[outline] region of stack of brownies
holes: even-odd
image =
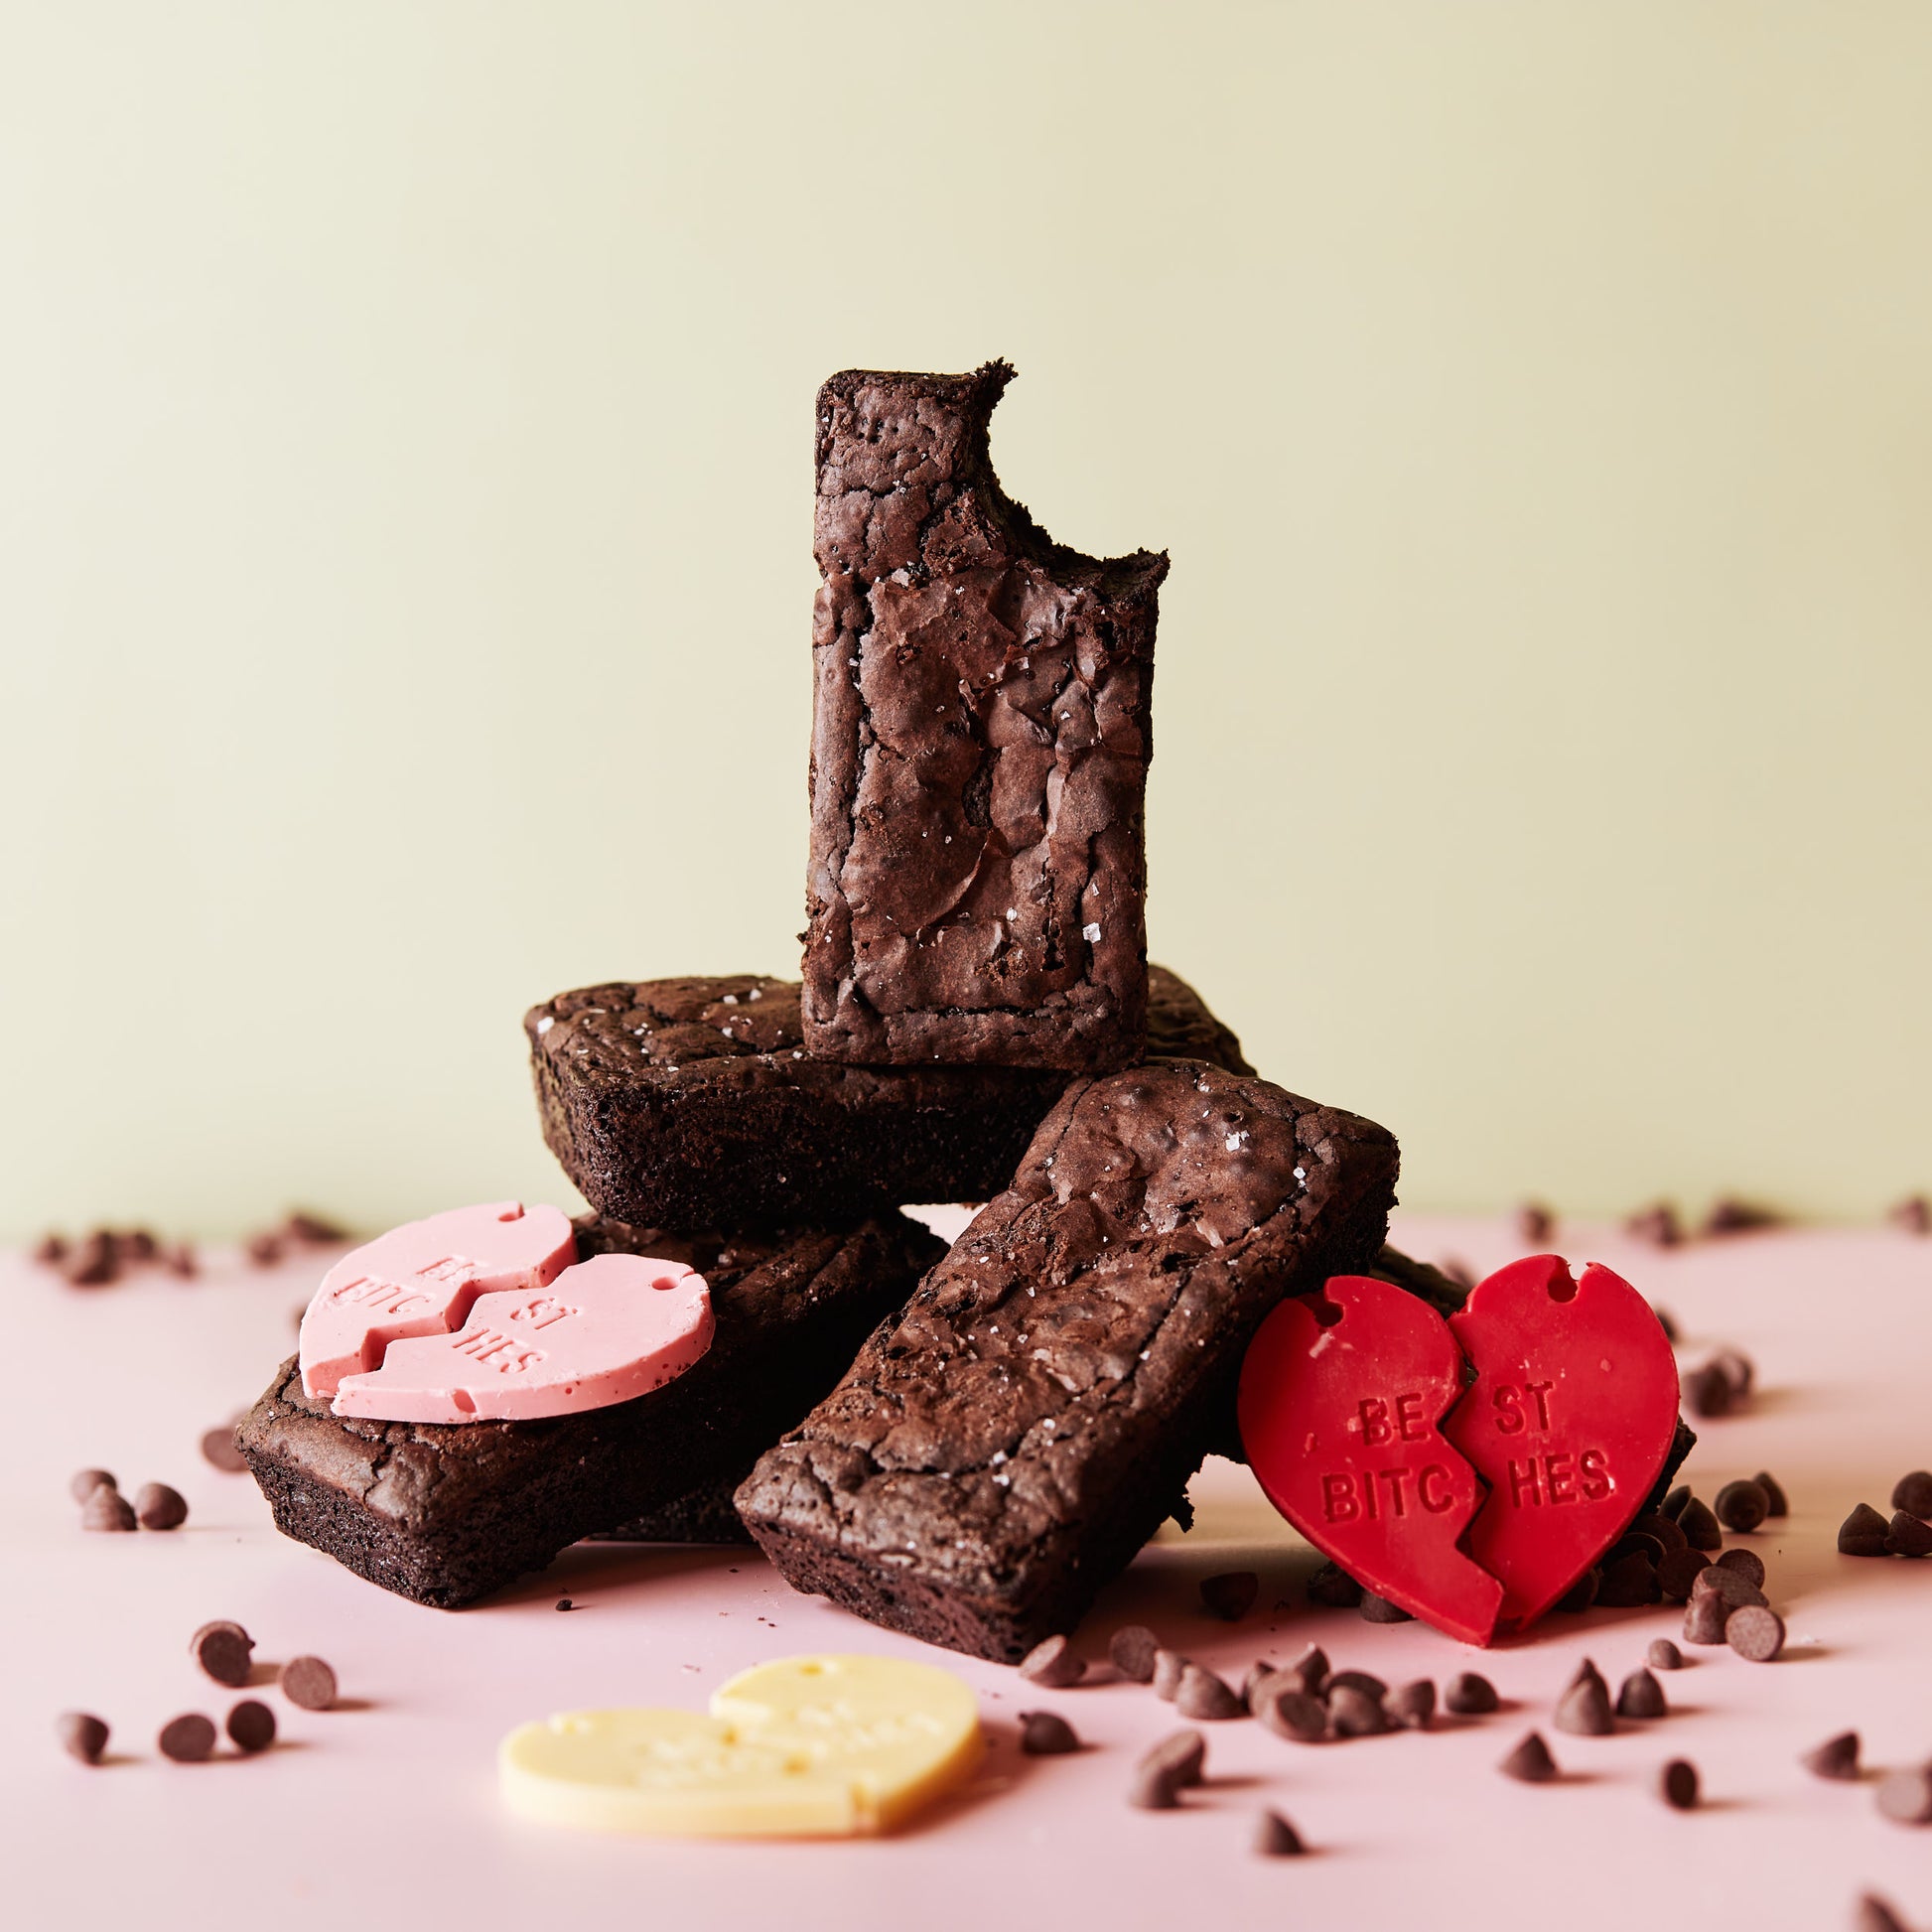
[[[709,1354],[662,1390],[611,1407],[542,1421],[436,1426],[345,1420],[306,1397],[292,1361],[237,1432],[281,1528],[403,1595],[447,1607],[471,1602],[589,1534],[699,1541],[752,1535],[788,1580],[880,1622],[969,1653],[1009,1660],[1072,1623],[1183,1498],[1203,1453],[1233,1448],[1233,1388],[1248,1337],[1281,1299],[1376,1264],[1393,1198],[1398,1149],[1387,1131],[1255,1078],[1234,1037],[1181,979],[1146,962],[1144,817],[1157,596],[1166,556],[1094,560],[1056,545],[999,487],[988,457],[989,416],[1013,371],[1000,362],[963,376],[842,372],[818,397],[811,868],[802,984],[749,976],[609,983],[562,995],[526,1016],[545,1139],[595,1211],[579,1224],[579,1251],[627,1250],[690,1263],[710,1281],[717,1328]],[[988,1201],[949,1253],[900,1205]],[[1383,1265],[1420,1293],[1431,1286],[1390,1255]]]

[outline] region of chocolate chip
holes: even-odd
[[[1669,1311],[1660,1307],[1653,1307],[1653,1311],[1665,1335],[1666,1340],[1675,1346],[1681,1338],[1681,1326]]]
[[[1361,1600],[1362,1587],[1332,1563],[1322,1564],[1311,1576],[1306,1586],[1309,1602],[1322,1607],[1341,1608],[1355,1607]]]
[[[1799,1760],[1802,1766],[1820,1778],[1835,1781],[1856,1781],[1860,1775],[1861,1738],[1857,1730],[1848,1730],[1831,1737],[1802,1755]]]
[[[1581,1613],[1590,1608],[1596,1600],[1601,1581],[1601,1571],[1594,1567],[1585,1572],[1555,1606],[1560,1612]]]
[[[226,1425],[204,1433],[200,1446],[203,1458],[216,1469],[226,1473],[240,1473],[246,1471],[247,1463],[235,1445],[233,1425]]]
[[[1675,1518],[1660,1511],[1648,1511],[1635,1518],[1627,1534],[1646,1536],[1660,1545],[1658,1560],[1672,1552],[1688,1548],[1688,1541],[1683,1530]]]
[[[573,1612],[577,1607],[572,1598],[562,1597],[555,1602],[554,1609],[558,1612]]]
[[[1216,1574],[1201,1581],[1198,1587],[1201,1603],[1208,1613],[1228,1622],[1239,1621],[1253,1606],[1259,1591],[1259,1576],[1251,1571]]]
[[[1041,1711],[1020,1714],[1022,1725],[1021,1747],[1024,1753],[1035,1755],[1067,1754],[1080,1749],[1079,1739],[1067,1722],[1055,1713]]]
[[[1604,1568],[1630,1555],[1638,1555],[1654,1569],[1666,1553],[1666,1546],[1660,1538],[1633,1529],[1625,1532],[1605,1554]],[[1669,1547],[1680,1547],[1683,1534],[1678,1531],[1679,1542]]]
[[[132,1532],[136,1527],[136,1517],[133,1507],[112,1486],[102,1485],[93,1489],[82,1502],[80,1519],[83,1530],[101,1532]]]
[[[1250,1665],[1242,1680],[1239,1693],[1244,1704],[1252,1712],[1257,1696],[1268,1680],[1278,1674],[1279,1667],[1264,1659]]]
[[[1684,1667],[1684,1660],[1678,1646],[1669,1639],[1661,1638],[1652,1641],[1647,1648],[1646,1661],[1649,1668],[1653,1670],[1675,1671]]]
[[[1756,1529],[1764,1520],[1768,1511],[1768,1499],[1762,1489],[1752,1480],[1742,1479],[1725,1484],[1719,1492],[1715,1504],[1715,1513],[1723,1527],[1735,1533],[1744,1533]]]
[[[1348,1684],[1344,1684],[1330,1692],[1327,1702],[1329,1722],[1336,1736],[1350,1737],[1380,1734],[1391,1728],[1380,1698],[1370,1696]]]
[[[1198,1721],[1220,1722],[1248,1716],[1245,1703],[1219,1675],[1199,1665],[1190,1663],[1184,1667],[1174,1698],[1175,1711],[1178,1715]]]
[[[1317,1699],[1282,1681],[1290,1673],[1275,1673],[1259,1687],[1251,1708],[1258,1721],[1276,1734],[1297,1741],[1317,1741],[1326,1735],[1328,1721],[1327,1708]]]
[[[312,1245],[330,1245],[342,1243],[351,1239],[348,1230],[327,1218],[296,1209],[287,1216],[282,1231],[290,1240]]]
[[[1789,1506],[1787,1497],[1781,1486],[1773,1476],[1765,1471],[1760,1471],[1752,1478],[1765,1493],[1767,1500],[1767,1518],[1782,1519],[1789,1515]]]
[[[1921,1519],[1932,1518],[1932,1473],[1925,1470],[1915,1470],[1901,1477],[1895,1485],[1890,1498],[1892,1508],[1905,1510]]]
[[[1306,1848],[1295,1828],[1278,1813],[1271,1810],[1259,1814],[1254,1843],[1255,1852],[1262,1857],[1295,1857],[1303,1855]]]
[[[1687,1548],[1668,1554],[1657,1569],[1657,1580],[1662,1597],[1681,1602],[1689,1598],[1699,1575],[1711,1565],[1705,1553]]]
[[[233,1707],[227,1715],[225,1725],[229,1737],[241,1751],[252,1753],[264,1750],[272,1744],[276,1735],[277,1725],[273,1712],[267,1705],[255,1700],[244,1700]]]
[[[1719,1351],[1712,1359],[1712,1366],[1721,1371],[1730,1385],[1734,1397],[1740,1401],[1748,1397],[1754,1384],[1754,1365],[1749,1357],[1733,1347]]]
[[[1421,1679],[1405,1684],[1391,1691],[1384,1701],[1385,1714],[1396,1727],[1415,1729],[1428,1729],[1435,1713],[1438,1698],[1433,1680]]]
[[[1694,1593],[1688,1605],[1683,1632],[1685,1642],[1695,1645],[1709,1646],[1721,1644],[1725,1639],[1725,1628],[1733,1607],[1718,1593],[1704,1591]]]
[[[1163,1648],[1157,1651],[1152,1679],[1152,1685],[1156,1696],[1164,1701],[1173,1702],[1176,1694],[1188,1660],[1179,1653]]]
[[[277,1232],[265,1231],[250,1236],[243,1242],[243,1253],[252,1265],[262,1268],[274,1267],[283,1257],[283,1239]]]
[[[1932,1233],[1932,1200],[1920,1193],[1906,1198],[1895,1204],[1887,1213],[1891,1224],[1911,1234],[1922,1236]]]
[[[1110,1638],[1108,1648],[1110,1660],[1123,1677],[1135,1682],[1150,1683],[1154,1676],[1157,1656],[1161,1647],[1155,1633],[1145,1626],[1133,1625],[1118,1628]]]
[[[1932,1822],[1932,1768],[1920,1766],[1891,1772],[1879,1784],[1876,1795],[1877,1808],[1882,1815],[1898,1823],[1920,1825]]]
[[[1293,1664],[1286,1668],[1298,1678],[1298,1687],[1309,1694],[1317,1698],[1322,1695],[1331,1671],[1330,1661],[1320,1645],[1311,1644]]]
[[[113,1283],[119,1276],[119,1256],[112,1236],[107,1230],[97,1230],[85,1238],[70,1257],[67,1273],[67,1280],[75,1287],[96,1287]]]
[[[1586,1656],[1580,1662],[1565,1689],[1573,1689],[1580,1685],[1593,1683],[1600,1687],[1604,1687],[1606,1682],[1590,1657]]]
[[[1904,1558],[1921,1558],[1932,1554],[1932,1526],[1906,1510],[1898,1509],[1889,1523],[1886,1546],[1889,1553]]]
[[[1660,1588],[1657,1568],[1648,1555],[1638,1552],[1622,1556],[1603,1566],[1595,1596],[1596,1603],[1606,1607],[1630,1607],[1650,1604],[1659,1600]]]
[[[1679,1513],[1677,1519],[1691,1549],[1709,1552],[1723,1549],[1723,1533],[1718,1519],[1702,1500],[1693,1496]]]
[[[1555,1217],[1547,1207],[1537,1202],[1526,1202],[1518,1209],[1518,1224],[1521,1241],[1526,1249],[1540,1251],[1551,1240],[1555,1226]]]
[[[1745,1604],[1732,1610],[1725,1625],[1725,1640],[1735,1653],[1748,1661],[1766,1663],[1775,1660],[1782,1650],[1785,1638],[1785,1627],[1781,1618],[1767,1606],[1760,1604]]]
[[[1625,1719],[1647,1721],[1666,1716],[1668,1707],[1660,1684],[1649,1669],[1639,1669],[1626,1677],[1619,1689],[1616,1705],[1616,1715]]]
[[[1521,1782],[1540,1783],[1554,1781],[1559,1775],[1558,1768],[1545,1742],[1538,1732],[1530,1731],[1501,1761],[1498,1768],[1506,1776]]]
[[[1445,1689],[1443,1704],[1448,1713],[1459,1716],[1485,1715],[1495,1712],[1499,1706],[1498,1695],[1489,1680],[1475,1673],[1463,1672],[1450,1678]]]
[[[1331,1699],[1337,1689],[1349,1689],[1379,1704],[1387,1694],[1389,1686],[1374,1674],[1351,1669],[1331,1674],[1324,1684],[1323,1696]]]
[[[1179,1802],[1173,1782],[1162,1772],[1144,1767],[1137,1769],[1127,1802],[1136,1808],[1153,1810],[1177,1808]]]
[[[1866,1504],[1859,1503],[1843,1522],[1837,1535],[1837,1549],[1840,1554],[1858,1557],[1876,1557],[1888,1554],[1889,1524],[1886,1518]]]
[[[1364,1620],[1379,1624],[1390,1624],[1413,1620],[1413,1614],[1390,1600],[1372,1591],[1364,1590],[1359,1605],[1359,1611]]]
[[[1776,1210],[1730,1197],[1724,1197],[1714,1204],[1705,1222],[1704,1233],[1712,1237],[1763,1230],[1780,1225],[1782,1218]]]
[[[1750,1549],[1739,1547],[1727,1550],[1716,1560],[1716,1567],[1732,1571],[1742,1576],[1755,1587],[1762,1588],[1766,1573],[1762,1560]]]
[[[1863,1894],[1854,1911],[1853,1932],[1909,1932],[1909,1929],[1886,1902],[1874,1894]]]
[[[1693,1492],[1688,1484],[1680,1484],[1668,1491],[1660,1507],[1660,1513],[1674,1521],[1679,1520],[1683,1510],[1691,1500]]]
[[[1556,1708],[1553,1723],[1558,1729],[1575,1734],[1591,1735],[1608,1735],[1615,1729],[1608,1693],[1600,1679],[1591,1678],[1577,1682],[1563,1695]]]
[[[1681,1225],[1674,1208],[1668,1202],[1660,1202],[1630,1216],[1623,1224],[1627,1235],[1660,1247],[1672,1247],[1680,1244],[1683,1238]]]
[[[57,1232],[49,1232],[33,1250],[35,1260],[45,1266],[58,1267],[68,1255],[68,1244],[64,1236]]]
[[[1174,1790],[1200,1784],[1203,1775],[1205,1755],[1205,1737],[1199,1730],[1184,1729],[1170,1734],[1154,1746],[1141,1760],[1138,1768],[1142,1773],[1155,1775]]]
[[[201,1626],[191,1640],[191,1654],[206,1674],[216,1681],[232,1688],[246,1684],[249,1674],[253,1641],[239,1624],[226,1620],[216,1620]]]
[[[301,1708],[313,1711],[326,1711],[334,1705],[339,1690],[333,1668],[320,1658],[306,1655],[295,1658],[283,1667],[280,1678],[281,1689],[290,1702]]]
[[[63,1749],[80,1761],[89,1764],[97,1764],[107,1744],[110,1733],[106,1724],[90,1714],[69,1712],[62,1714],[57,1721],[56,1732]]]
[[[1700,1778],[1695,1766],[1685,1759],[1674,1759],[1663,1765],[1658,1778],[1658,1795],[1672,1809],[1687,1810],[1697,1807],[1700,1794]]]
[[[111,1490],[117,1488],[116,1479],[109,1471],[96,1468],[85,1468],[77,1471],[70,1477],[69,1487],[70,1497],[77,1503],[84,1503],[96,1487],[105,1486]]]
[[[1763,1592],[1742,1571],[1714,1564],[1700,1573],[1693,1587],[1693,1600],[1704,1594],[1716,1594],[1732,1610],[1747,1605],[1763,1605],[1768,1601]]]
[[[153,1531],[171,1531],[186,1522],[189,1512],[187,1503],[180,1493],[168,1485],[152,1482],[144,1485],[137,1493],[134,1506],[137,1520],[142,1528]]]
[[[1018,1667],[1019,1674],[1028,1681],[1045,1688],[1062,1689],[1077,1684],[1085,1674],[1085,1662],[1072,1652],[1067,1638],[1061,1633],[1046,1638],[1027,1654]]]
[[[1682,1401],[1701,1419],[1718,1419],[1729,1414],[1735,1403],[1735,1392],[1730,1381],[1717,1365],[1710,1364],[1684,1375],[1681,1384]]]
[[[158,1736],[158,1748],[165,1757],[178,1762],[197,1762],[207,1759],[213,1750],[216,1739],[215,1726],[209,1719],[200,1714],[188,1714],[176,1718],[163,1727]]]

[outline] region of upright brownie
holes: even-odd
[[[780,1446],[765,1453],[736,1499],[747,1526],[787,1579],[876,1621],[971,1654],[1009,1660],[1073,1623],[1169,1514],[1229,1414],[1242,1354],[1260,1320],[1281,1299],[1371,1263],[1383,1239],[1399,1160],[1393,1137],[1374,1124],[1199,1062],[1169,1061],[1072,1084],[1039,1129],[1010,1189],[982,1211],[904,1309],[871,1335],[845,1379]]]
[[[589,1220],[578,1227],[581,1255],[618,1250],[687,1262],[707,1275],[717,1328],[708,1354],[673,1383],[627,1403],[539,1421],[424,1426],[340,1418],[306,1396],[293,1358],[237,1429],[236,1441],[284,1533],[323,1550],[364,1578],[421,1603],[457,1608],[549,1562],[570,1543],[616,1523],[691,1503],[695,1492],[743,1469],[835,1383],[871,1326],[901,1304],[943,1246],[920,1225],[891,1212],[853,1227],[746,1235],[676,1235]]]
[[[999,486],[988,453],[988,419],[1014,370],[995,361],[966,376],[845,370],[824,384],[818,399],[815,552],[822,580],[814,612],[815,695],[803,1020],[807,1047],[823,1057],[862,1062],[965,1061],[1087,1070],[1125,1066],[1141,1057],[1146,990],[1144,810],[1158,588],[1169,567],[1165,554],[1095,560],[1054,543]]]
[[[747,976],[609,983],[562,995],[525,1015],[544,1136],[570,1177],[598,1212],[628,1222],[670,1227],[840,1219],[906,1202],[986,1200],[1006,1187],[1034,1131],[1066,1083],[1066,1075],[1048,1070],[980,1066],[861,1067],[818,1059],[803,1051],[798,983]],[[1251,1072],[1236,1038],[1186,983],[1158,965],[1150,972],[1149,1052],[1199,1058],[1241,1073]]]

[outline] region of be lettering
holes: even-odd
[[[1423,1411],[1423,1396],[1419,1393],[1400,1393],[1392,1403],[1380,1398],[1363,1398],[1358,1405],[1358,1420],[1364,1446],[1379,1447],[1395,1441],[1418,1442],[1427,1438],[1427,1424]]]

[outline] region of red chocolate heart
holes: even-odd
[[[1524,1628],[1560,1599],[1628,1527],[1662,1471],[1678,1422],[1679,1386],[1672,1350],[1655,1313],[1632,1286],[1603,1266],[1590,1264],[1576,1281],[1562,1258],[1545,1254],[1514,1262],[1481,1281],[1448,1325],[1475,1371],[1475,1383],[1446,1423],[1444,1434],[1473,1464],[1492,1492],[1465,1540],[1470,1557],[1505,1584],[1501,1624]]]
[[[1466,1642],[1489,1642],[1503,1596],[1502,1585],[1463,1554],[1458,1542],[1482,1501],[1482,1489],[1469,1463],[1444,1438],[1437,1425],[1462,1392],[1462,1360],[1448,1326],[1427,1305],[1389,1283],[1366,1277],[1336,1277],[1317,1296],[1282,1303],[1264,1321],[1245,1356],[1238,1393],[1238,1421],[1247,1457],[1269,1499],[1305,1537],[1370,1589]]]

